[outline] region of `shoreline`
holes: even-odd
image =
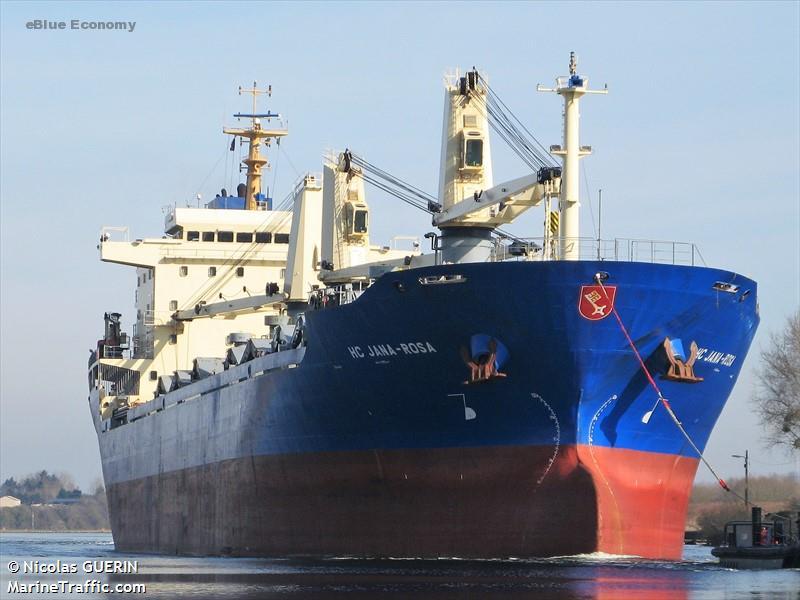
[[[67,529],[55,530],[47,529],[49,530],[33,529],[0,529],[0,534],[11,533],[111,533],[111,529]]]

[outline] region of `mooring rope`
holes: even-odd
[[[722,488],[740,499],[745,500],[742,496],[732,490],[724,480],[717,473],[694,442],[691,437],[685,429],[672,408],[668,400],[664,397],[637,349],[613,303],[612,304],[599,273],[595,275],[595,279],[601,288],[622,331],[627,341],[634,353],[645,376],[658,395],[658,403],[662,404],[677,427]]]

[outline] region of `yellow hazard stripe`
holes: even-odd
[[[559,213],[555,211],[551,211],[549,214],[549,228],[552,233],[557,233],[559,226]]]

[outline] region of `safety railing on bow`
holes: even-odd
[[[497,239],[492,257],[492,261],[521,260],[537,261],[560,260],[562,249],[573,250],[577,246],[581,260],[599,260],[699,266],[706,264],[696,244],[674,241],[617,238],[613,239],[575,238],[566,240],[538,238],[519,238],[514,240]]]

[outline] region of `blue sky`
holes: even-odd
[[[743,375],[709,442],[708,456],[726,477],[740,475],[740,461],[729,456],[751,448],[754,473],[798,471],[797,461],[763,450],[748,404],[759,351],[800,302],[799,59],[800,3],[684,3],[26,3],[1,2],[0,18],[0,267],[0,477],[46,468],[70,472],[85,486],[100,474],[99,457],[86,401],[85,372],[88,350],[102,332],[102,312],[118,309],[130,325],[134,288],[132,271],[99,262],[95,246],[101,225],[128,225],[135,237],[161,235],[163,205],[192,202],[198,192],[207,198],[231,180],[222,125],[235,123],[230,114],[250,106],[235,91],[254,80],[274,86],[269,108],[288,117],[290,134],[267,179],[282,198],[300,173],[319,170],[325,149],[351,147],[377,165],[431,193],[437,190],[444,71],[475,66],[487,72],[494,89],[545,145],[561,142],[561,106],[557,96],[535,93],[535,87],[565,73],[570,49],[579,53],[579,69],[595,88],[609,83],[609,96],[587,98],[582,105],[582,141],[596,150],[583,164],[593,201],[603,188],[603,236],[695,241],[709,265],[732,269],[758,280],[762,323]],[[421,234],[429,229],[427,218],[373,190],[369,197],[376,243],[400,233]],[[25,23],[32,20],[137,21],[133,32],[27,30]],[[496,139],[493,145],[496,182],[526,174],[521,163]],[[527,215],[511,229],[520,235],[539,236],[540,214]],[[582,232],[592,234],[592,214],[584,209]]]

